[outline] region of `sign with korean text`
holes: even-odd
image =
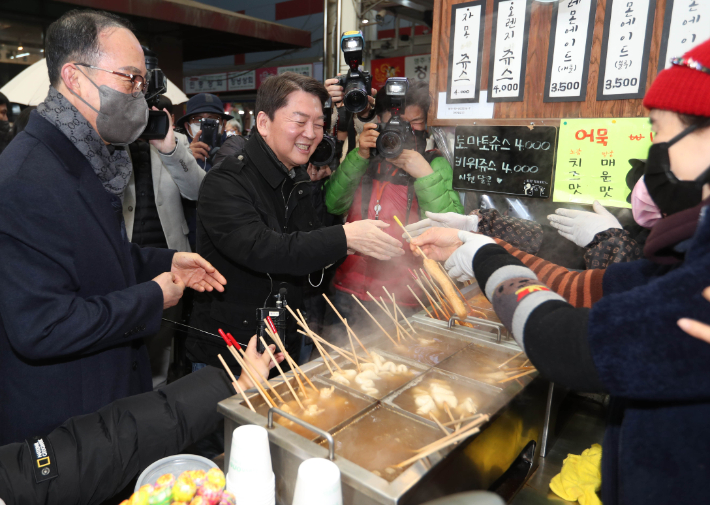
[[[480,88],[479,84],[480,80],[484,30],[485,8],[486,0],[475,0],[475,1],[452,5],[447,90],[447,103],[474,103],[478,102]]]
[[[279,66],[277,71],[279,75],[285,72],[293,72],[305,76],[312,77],[313,73],[313,64],[305,64],[301,65]]]
[[[589,60],[592,44],[597,0],[563,0],[554,4],[552,19],[552,27],[548,55],[544,98],[544,102],[561,102],[584,101],[586,97]]]
[[[658,72],[671,66],[670,59],[676,57],[680,57],[694,47],[710,38],[710,1],[704,0],[666,0],[664,21],[658,65]]]
[[[431,54],[421,54],[423,55],[408,56],[404,58],[405,75],[411,82],[422,81],[429,81],[431,62]]]
[[[228,91],[252,90],[256,89],[256,72],[253,70],[249,71],[242,71],[232,72],[228,74]]]
[[[265,67],[257,69],[255,72],[256,74],[257,88],[258,88],[262,85],[265,79],[273,75],[277,75],[277,67]]]
[[[656,0],[608,0],[606,5],[605,22],[597,94],[597,100],[610,100],[643,98],[646,87],[646,80]]]
[[[626,185],[626,176],[631,168],[630,159],[646,159],[652,142],[651,126],[647,118],[634,118],[614,119],[599,118],[595,119],[565,119],[561,121],[557,155],[553,201],[586,204],[592,204],[594,200],[598,200],[605,206],[622,207],[631,208],[626,200],[631,191]]]
[[[529,30],[530,0],[496,0],[494,7],[493,26],[488,87],[488,101],[493,102],[516,101],[523,101],[527,52],[527,42]]]
[[[556,146],[557,127],[536,127],[531,129],[526,126],[457,126],[455,132],[453,179],[453,188],[457,190],[470,190],[540,198],[549,198],[551,194],[552,178]]]
[[[186,77],[184,79],[184,92],[187,94],[223,92],[227,90],[227,73],[220,73],[218,74],[214,74]]]

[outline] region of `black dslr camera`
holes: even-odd
[[[158,59],[156,53],[144,46],[143,47],[147,72],[146,78],[148,82],[148,87],[146,91],[146,99],[149,109],[149,118],[145,129],[141,136],[144,140],[161,139],[166,137],[170,126],[168,117],[163,110],[156,111],[152,110],[152,106],[157,106],[161,94],[164,94],[167,90],[167,79],[164,73],[158,66]]]
[[[358,113],[364,110],[367,106],[372,84],[372,77],[370,73],[358,68],[362,63],[363,56],[364,38],[362,32],[358,30],[343,33],[341,40],[341,48],[343,52],[346,63],[349,67],[348,73],[337,77],[339,85],[343,87],[344,91],[343,103],[346,109],[352,113]]]
[[[404,149],[414,149],[416,145],[415,135],[409,122],[401,118],[400,111],[405,105],[405,96],[408,89],[408,79],[405,77],[389,77],[384,87],[385,93],[390,98],[390,103],[391,119],[385,124],[381,123],[377,125],[376,131],[380,133],[376,142],[376,149],[375,156],[380,154],[386,158],[395,158],[399,156]]]
[[[324,124],[324,133],[323,138],[311,156],[309,162],[315,166],[323,166],[330,165],[335,156],[336,150],[336,139],[329,134],[331,128],[332,106],[332,99],[328,98],[323,108],[323,112],[325,117]]]

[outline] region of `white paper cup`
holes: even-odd
[[[297,479],[293,501],[293,505],[342,505],[342,496],[340,471],[336,464],[329,460],[318,458],[313,458],[305,461],[299,466]]]
[[[234,472],[238,474],[250,474],[257,479],[262,475],[265,479],[269,474],[273,473],[271,461],[268,434],[265,428],[254,425],[246,425],[236,428],[233,433],[228,473]]]
[[[256,478],[247,474],[238,474],[234,472],[230,472],[227,476],[227,490],[235,495],[236,505],[275,505],[275,476],[272,471],[269,475]]]

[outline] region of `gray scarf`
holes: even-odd
[[[61,131],[87,159],[106,190],[111,194],[121,198],[130,178],[132,166],[129,156],[125,149],[107,146],[89,123],[73,105],[51,85],[48,95],[44,102],[37,106],[37,112]]]

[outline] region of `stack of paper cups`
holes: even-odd
[[[343,505],[342,497],[340,471],[336,464],[327,459],[313,458],[305,461],[299,466],[296,485],[293,502],[293,505]]]
[[[229,467],[227,475],[227,490],[235,495],[237,505],[275,505],[275,479],[271,462],[268,435],[265,428],[254,425],[245,425],[234,430],[233,435]]]

